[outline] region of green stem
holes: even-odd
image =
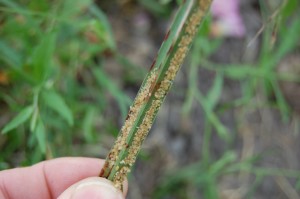
[[[133,104],[130,108],[127,118],[113,147],[107,157],[106,162],[100,174],[101,177],[104,177],[112,181],[117,188],[122,188],[122,184],[124,180],[129,172],[135,161],[141,146],[151,127],[158,111],[164,100],[183,61],[186,56],[194,38],[205,15],[211,3],[211,0],[186,0],[179,9],[170,30],[167,34],[163,43],[158,53],[157,59],[153,63],[137,95]]]

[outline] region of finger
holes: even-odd
[[[8,170],[0,172],[0,197],[1,195],[1,190],[3,195],[4,193],[5,198],[46,198],[56,198],[66,189],[73,184],[83,179],[90,177],[98,176],[100,171],[104,164],[104,160],[97,159],[91,158],[59,158],[52,160],[43,162],[30,167]],[[125,186],[123,190],[127,191],[127,186]]]
[[[106,179],[98,177],[92,177],[85,179],[75,184],[70,187],[60,195],[58,199],[84,199],[89,198],[108,199],[124,199],[124,198],[120,190],[116,189],[110,181]]]

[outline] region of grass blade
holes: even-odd
[[[7,124],[5,126],[2,131],[3,135],[4,134],[16,128],[20,125],[27,121],[30,117],[32,114],[34,109],[33,106],[29,106],[25,108],[20,112],[20,113]]]
[[[69,108],[64,99],[64,98],[54,91],[44,91],[42,96],[45,103],[48,107],[57,112],[60,116],[66,120],[69,126],[73,126],[74,122],[73,115],[70,108]]]
[[[45,154],[46,152],[46,147],[47,143],[46,132],[45,127],[43,123],[40,118],[40,120],[38,122],[36,129],[35,127],[34,133],[38,142],[38,144],[42,153]]]
[[[189,49],[203,19],[211,3],[211,0],[186,0],[179,9],[170,30],[166,35],[165,39],[159,51],[157,59],[153,63],[137,95],[133,104],[130,109],[124,125],[121,130],[119,135],[113,147],[107,157],[105,165],[100,174],[101,177],[104,177],[112,181],[116,187],[121,189],[124,180],[129,172],[135,161],[141,146],[151,127],[155,118],[156,114],[172,84],[173,81]]]

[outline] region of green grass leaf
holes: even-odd
[[[50,108],[56,112],[63,118],[67,121],[68,125],[71,126],[74,124],[73,115],[70,109],[67,105],[65,101],[57,92],[53,91],[44,91],[42,94],[43,100],[46,105]]]
[[[22,64],[21,57],[21,56],[5,42],[1,41],[0,42],[0,60],[2,60],[8,64],[11,67],[15,69],[16,68],[20,68],[21,62]]]
[[[274,64],[271,65],[274,67],[275,67],[277,62],[279,62],[286,54],[290,52],[298,46],[299,42],[300,23],[299,19],[295,20],[289,24],[289,26],[285,28],[282,28],[282,30],[281,34],[282,40],[279,45],[276,52],[275,51],[274,57],[275,59],[269,61]]]
[[[237,156],[235,152],[231,151],[227,151],[222,157],[222,158],[217,161],[212,165],[210,167],[210,172],[213,176],[217,176],[221,174],[224,169],[226,168],[226,165],[229,165],[234,162],[237,158]]]
[[[209,103],[208,99],[203,96],[200,91],[196,93],[195,96],[197,100],[201,105],[202,106],[207,118],[208,118],[209,122],[215,127],[219,136],[224,140],[228,142],[230,141],[230,135],[227,128],[222,124],[218,117],[210,106],[212,105],[208,105]]]
[[[45,154],[46,150],[46,146],[47,142],[46,137],[46,132],[45,127],[42,121],[40,120],[39,120],[36,129],[35,127],[34,135],[36,136],[38,143],[40,149],[43,154]]]
[[[84,117],[83,120],[83,127],[82,125],[83,134],[87,142],[93,142],[94,138],[93,133],[93,123],[94,119],[96,116],[96,110],[92,107],[90,107],[86,112]]]
[[[21,12],[20,13],[26,9],[23,8],[15,2],[14,1],[6,0],[0,0],[0,4],[1,3],[5,6],[14,10],[17,12]]]
[[[3,135],[4,134],[16,128],[20,125],[27,121],[30,117],[32,114],[34,109],[33,106],[29,106],[25,108],[20,112],[20,113],[7,124],[5,126],[2,131]]]
[[[286,1],[285,5],[282,10],[281,13],[283,17],[288,17],[292,14],[291,13],[295,12],[298,8],[299,10],[299,4],[300,2],[297,0],[288,0],[290,1]]]
[[[152,13],[157,16],[163,16],[168,15],[169,11],[170,13],[170,8],[166,5],[154,0],[138,0],[139,5],[140,4]]]
[[[63,0],[65,1],[61,1],[61,11],[60,13],[62,18],[67,19],[71,19],[75,16],[79,14],[83,14],[89,5],[92,4],[92,0],[84,0],[86,1],[78,0]]]
[[[110,94],[114,97],[118,104],[123,118],[125,118],[126,117],[128,108],[132,101],[128,96],[123,93],[111,79],[109,79],[103,70],[99,68],[93,68],[93,75],[94,75],[97,82],[100,86],[102,86],[107,89]]]
[[[284,121],[287,122],[289,118],[290,109],[281,91],[277,81],[275,79],[271,79],[270,82],[273,88],[276,99],[277,104],[279,109],[281,113],[281,115]]]
[[[45,77],[51,66],[53,53],[54,53],[56,37],[56,33],[51,32],[51,33],[46,34],[39,44],[36,48],[32,56],[33,74],[36,80],[37,79],[40,83],[40,81],[44,80]]]
[[[35,108],[32,115],[30,123],[30,130],[32,133],[35,129],[37,124],[37,121],[39,113],[37,108]]]
[[[207,100],[207,106],[211,109],[213,109],[216,105],[217,104],[222,93],[223,83],[223,75],[221,73],[217,73],[214,83],[212,87],[208,93],[206,98]]]

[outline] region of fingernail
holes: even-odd
[[[119,199],[123,199],[121,192],[116,189],[111,183],[106,180],[102,179],[98,179],[97,181],[88,181],[78,185],[75,189],[72,195],[71,199]]]

